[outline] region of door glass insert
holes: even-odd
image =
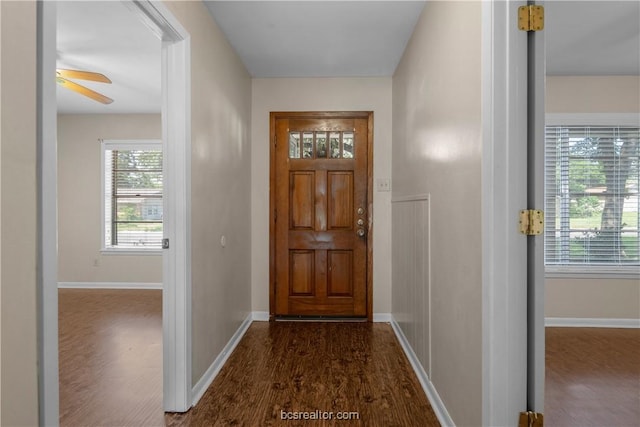
[[[297,131],[289,132],[289,158],[294,159],[314,159],[312,158],[324,159],[328,158],[335,159],[354,159],[354,140],[355,134],[351,131],[347,132],[331,131],[333,132],[321,131],[307,131],[301,132]]]
[[[354,156],[354,133],[352,132],[344,132],[343,135],[343,158],[347,158],[352,159]]]
[[[316,132],[315,136],[316,142],[316,156],[319,158],[326,158],[327,156],[327,134],[324,132]]]
[[[341,158],[340,137],[340,133],[338,132],[334,132],[330,133],[330,142],[331,158]]]
[[[303,132],[303,158],[307,159],[313,157],[313,132]]]
[[[289,137],[289,157],[292,158],[300,158],[300,133],[298,132],[290,132]]]

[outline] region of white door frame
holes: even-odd
[[[190,263],[191,234],[190,223],[190,141],[190,41],[189,34],[161,1],[132,0],[127,3],[162,40],[162,115],[165,180],[164,223],[165,237],[170,239],[170,249],[163,251],[163,407],[166,412],[184,412],[192,405],[191,367],[191,286]],[[56,2],[38,2],[38,140],[37,144],[38,160],[37,170],[39,211],[38,216],[38,315],[39,397],[40,425],[54,426],[59,424],[57,254],[57,141],[56,83],[53,78],[56,64]]]
[[[518,211],[527,207],[527,34],[517,29],[517,8],[527,2],[496,0],[482,3],[483,41],[482,119],[483,123],[482,184],[483,298],[482,425],[491,426],[517,425],[519,412],[527,410],[527,237],[518,233]]]

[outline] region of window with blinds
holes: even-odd
[[[103,237],[104,249],[146,250],[161,249],[163,234],[163,191],[162,146],[160,141],[103,141],[103,196],[104,206]]]
[[[640,154],[640,128],[617,126],[546,126],[545,150],[545,265],[573,265],[640,266],[639,252],[640,244],[639,218],[640,202],[639,194],[640,178],[639,158]]]

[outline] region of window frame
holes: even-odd
[[[593,265],[587,264],[577,265],[546,265],[545,261],[545,278],[586,279],[640,279],[640,266],[635,265],[623,266]],[[545,116],[545,126],[623,126],[640,127],[640,113],[547,113]]]
[[[158,139],[100,139],[101,151],[101,165],[100,169],[101,173],[101,211],[100,215],[101,231],[100,239],[101,243],[101,247],[100,251],[102,255],[128,255],[157,256],[162,255],[162,248],[142,248],[122,247],[106,246],[106,229],[105,225],[106,221],[106,175],[105,154],[106,150],[133,150],[131,149],[162,151],[164,156],[162,140]],[[165,190],[163,181],[163,202],[164,204],[164,194]],[[163,159],[163,170],[164,168],[164,157]]]

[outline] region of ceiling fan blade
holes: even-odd
[[[58,76],[56,80],[58,84],[81,94],[104,104],[111,104],[114,100],[101,94],[83,86],[68,80],[62,77]]]
[[[108,78],[102,74],[93,72],[74,70],[61,69],[57,69],[56,72],[57,76],[67,78],[85,80],[105,83],[109,84],[113,82]]]

